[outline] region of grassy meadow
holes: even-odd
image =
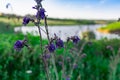
[[[46,80],[45,78],[45,74],[44,70],[42,66],[43,63],[42,62],[39,55],[41,55],[40,47],[39,43],[40,45],[39,37],[36,36],[36,37],[29,34],[27,35],[28,41],[28,43],[32,49],[32,51],[31,51],[25,47],[20,52],[16,52],[13,47],[16,40],[22,40],[24,39],[24,35],[20,34],[0,34],[0,76],[1,80],[12,80],[14,79],[19,80],[23,79],[21,80]],[[82,53],[85,53],[87,56],[81,60],[80,61],[78,65],[77,69],[74,70],[73,77],[71,80],[80,80],[76,78],[78,77],[79,75],[82,80],[120,80],[120,76],[119,78],[120,72],[120,63],[119,65],[120,60],[120,56],[116,56],[118,53],[120,43],[120,40],[114,39],[110,40],[106,39],[101,39],[103,40],[93,40],[92,43],[90,43],[86,44],[84,48]],[[73,53],[69,50],[73,47],[75,47],[75,49],[79,50],[81,46],[85,41],[86,40],[81,40],[77,47],[71,43],[68,45],[67,52],[63,52],[66,50],[64,48],[56,50],[55,53],[57,58],[60,56],[66,55],[66,60],[69,56],[71,59],[73,54],[79,54],[76,52],[77,53]],[[58,65],[58,62],[62,60],[59,59],[56,59],[56,63],[59,74],[59,76],[61,76],[59,70],[61,70],[61,65]],[[46,40],[42,40],[44,45],[48,43]],[[32,71],[32,73],[27,73],[28,69]],[[68,65],[69,65],[69,63],[65,63]],[[114,71],[116,73],[113,75]],[[111,47],[111,48],[109,47],[110,45]],[[116,77],[115,78],[115,79],[112,78]],[[114,55],[113,53],[114,51]]]
[[[115,33],[120,34],[120,22],[115,22],[111,23],[106,26],[102,27],[99,29],[98,30],[102,32]]]
[[[92,24],[105,24],[110,23],[115,21],[113,20],[94,20],[80,19],[66,19],[52,18],[48,18],[47,23],[48,21],[48,25],[52,26],[57,25],[84,25],[89,24],[87,25]],[[0,22],[10,23],[13,27],[14,25],[17,26],[21,26],[22,25],[22,21],[23,17],[22,16],[10,15],[4,14],[6,15],[1,15],[0,18]],[[31,15],[25,15],[31,18],[35,19],[35,17]],[[29,23],[28,26],[32,26],[35,24]],[[41,25],[44,25],[44,23],[45,22],[41,21]]]

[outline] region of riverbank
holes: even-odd
[[[61,25],[84,25],[97,24],[105,24],[113,22],[115,20],[94,20],[80,19],[66,19],[52,18],[48,18],[47,23],[48,21],[48,25],[52,26]],[[15,27],[16,26],[21,26],[22,25],[22,21],[23,17],[17,17],[13,16],[15,17],[0,16],[0,22],[12,24],[10,25]],[[35,24],[29,23],[28,26],[32,26]],[[43,25],[44,21],[43,23],[43,19],[41,22],[41,25]],[[36,17],[31,17],[34,18]]]
[[[87,25],[102,24],[107,24],[115,21],[111,20],[92,20],[78,19],[64,19],[52,18],[48,18],[47,23],[48,21],[48,26],[66,26],[81,25]],[[0,16],[0,33],[13,33],[14,31],[13,32],[14,28],[14,27],[21,26],[22,26],[22,21],[23,17],[14,16],[12,17],[8,17],[7,15],[5,16]],[[34,26],[34,24],[30,22],[27,26]],[[43,23],[44,23],[42,19],[41,24],[43,27]]]
[[[99,28],[98,31],[104,33],[109,33],[120,34],[120,22],[114,22],[112,23],[111,23],[106,26]]]

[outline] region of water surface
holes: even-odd
[[[54,33],[55,33],[64,40],[66,40],[67,37],[76,35],[80,36],[82,32],[89,30],[93,31],[95,33],[96,37],[96,39],[109,38],[107,39],[118,38],[120,39],[120,36],[119,36],[115,34],[107,34],[98,32],[97,29],[98,28],[102,26],[103,26],[105,25],[100,25],[96,24],[98,25],[88,25],[74,26],[50,26],[48,27],[49,31],[50,38],[51,37],[53,37]],[[14,30],[15,32],[20,31],[24,34],[30,33],[36,36],[39,35],[38,30],[38,28],[34,26],[32,27],[23,26],[21,27],[16,27]],[[46,34],[42,31],[42,34],[43,38],[47,38]],[[40,27],[44,30],[45,30],[44,27]]]

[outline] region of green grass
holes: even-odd
[[[48,18],[48,20],[47,21],[49,26],[62,25],[76,25],[89,24],[95,24],[95,21],[91,20],[81,20],[67,19],[58,19]],[[17,18],[12,18],[8,20],[8,18],[6,17],[0,17],[0,22],[2,22],[6,23],[11,24],[11,26],[15,27],[16,26],[21,26],[22,24],[22,19],[21,17],[19,21],[18,22]],[[33,23],[29,23],[28,26],[34,26],[34,24]],[[43,23],[45,22],[41,21],[41,25],[43,25]]]
[[[109,24],[106,26],[99,29],[106,30],[107,30],[111,32],[111,31],[120,30],[120,22],[116,22]]]
[[[16,52],[13,47],[16,40],[22,40],[24,39],[24,35],[20,34],[0,34],[0,76],[1,80],[14,80],[12,79],[21,80],[30,80],[43,79],[45,76],[45,72],[41,66],[42,65],[43,65],[39,56],[41,54],[40,47],[39,42],[40,44],[39,37],[37,36],[32,36],[28,34],[27,36],[28,38],[28,43],[31,47],[33,49],[31,53],[26,47],[23,48],[21,52]],[[92,44],[87,44],[83,50],[83,54],[84,52],[87,56],[87,57],[80,61],[78,67],[78,69],[74,70],[73,79],[71,80],[75,80],[79,72],[82,80],[110,80],[108,79],[110,72],[109,64],[111,63],[110,57],[112,56],[112,51],[105,48],[109,45],[112,46],[116,54],[118,50],[120,43],[119,44],[120,40],[116,39],[109,40],[107,39],[104,39],[100,40],[93,40]],[[120,80],[119,76],[120,74],[120,66],[119,64],[117,65],[116,80]],[[64,51],[64,49],[60,49],[56,51],[56,56],[63,55]],[[84,41],[85,40],[81,40],[78,47],[75,47],[79,50],[81,45]],[[26,71],[28,70],[32,70],[32,74],[27,74]],[[57,65],[58,73],[61,68],[61,66]],[[43,40],[43,45],[47,44],[47,40]],[[66,58],[72,54],[67,54],[70,52],[66,52],[65,55],[67,55]],[[73,45],[71,42],[68,46],[73,47]],[[60,60],[58,58],[56,62]],[[74,54],[78,54],[77,52]],[[67,49],[68,51],[68,48]]]
[[[93,24],[104,24],[114,22],[111,20],[107,20],[109,21],[105,20],[93,20],[79,19],[66,19],[52,18],[48,18],[48,21],[47,21],[50,26],[57,25],[80,25]],[[9,23],[13,26],[21,26],[22,24],[22,19],[23,19],[21,16],[19,22],[16,17],[15,19],[15,16],[13,16],[8,20],[7,16],[0,16],[0,22]],[[33,26],[33,24],[31,23],[27,26]],[[44,22],[42,20],[41,22],[42,26]],[[33,18],[35,18],[34,16]]]
[[[87,25],[92,24],[96,24],[94,20],[79,20],[75,19],[77,20],[73,19],[60,19],[48,18],[48,24],[51,25],[83,25],[87,24],[85,25],[89,24]]]

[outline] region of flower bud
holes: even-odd
[[[54,52],[55,50],[56,49],[54,44],[52,43],[50,44],[49,44],[48,48],[49,52]]]
[[[24,17],[23,20],[23,24],[26,25],[30,22],[30,18],[26,17]]]

